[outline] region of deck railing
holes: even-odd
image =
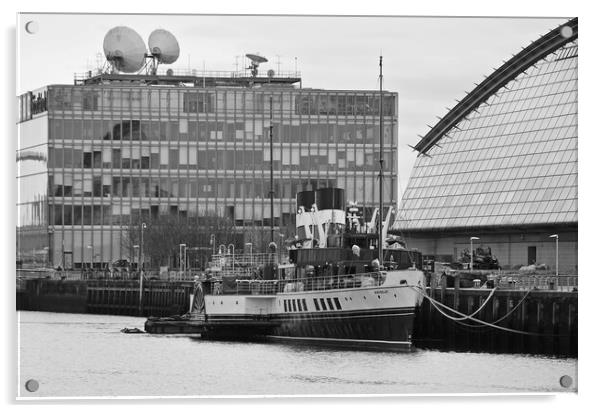
[[[217,295],[223,294],[250,295],[271,295],[284,292],[319,291],[347,288],[378,286],[382,285],[386,278],[386,274],[378,272],[365,273],[348,275],[340,275],[279,280],[237,279],[235,291],[230,291],[224,290],[222,282],[219,280],[214,281],[212,285],[211,293]]]

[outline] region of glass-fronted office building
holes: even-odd
[[[88,262],[99,268],[120,258],[128,259],[132,252],[123,243],[123,233],[134,222],[163,215],[176,215],[187,219],[214,213],[230,218],[240,230],[270,227],[270,124],[273,125],[274,208],[275,224],[281,234],[289,226],[294,228],[295,196],[298,191],[326,187],[344,188],[348,201],[356,201],[370,209],[378,204],[379,91],[323,90],[296,87],[296,80],[276,82],[274,78],[258,78],[247,84],[224,77],[219,83],[187,77],[193,83],[149,81],[144,75],[113,75],[92,77],[75,85],[52,85],[18,97],[18,204],[17,253],[22,260],[77,268]],[[385,196],[396,200],[397,172],[397,94],[384,92]]]
[[[453,109],[415,147],[419,152],[408,185],[403,194],[401,208],[393,229],[404,234],[410,245],[441,261],[454,261],[462,251],[469,248],[471,237],[480,238],[473,241],[473,249],[481,244],[490,247],[504,268],[537,263],[555,267],[556,239],[549,235],[559,235],[559,270],[573,273],[577,268],[577,225],[578,221],[577,160],[578,133],[577,128],[577,23],[575,19],[541,37],[493,73]]]

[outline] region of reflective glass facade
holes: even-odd
[[[40,265],[47,263],[49,254],[49,247],[52,236],[48,222],[48,129],[48,116],[46,110],[46,90],[42,89],[17,98],[17,111],[19,124],[18,133],[18,149],[16,154],[17,174],[17,248],[19,259]]]
[[[237,226],[270,229],[270,153],[269,140],[271,99],[273,116],[275,220],[281,231],[294,224],[296,191],[332,186],[345,188],[347,198],[371,208],[378,204],[379,96],[378,91],[331,91],[270,86],[250,88],[228,87],[124,86],[114,83],[102,85],[52,86],[47,87],[47,112],[40,115],[46,131],[38,150],[47,155],[38,177],[49,197],[41,223],[52,252],[50,259],[57,266],[64,251],[71,253],[74,265],[93,261],[96,266],[130,256],[131,251],[124,251],[123,230],[140,218],[169,214],[189,218],[215,213],[232,218]],[[384,92],[385,199],[396,199],[397,173],[397,94]],[[25,107],[19,127],[22,138],[18,153],[32,147],[26,140],[35,139],[26,126],[35,121],[27,111],[32,102],[21,97],[18,104]],[[30,203],[30,196],[25,197],[24,189],[39,190],[24,171],[25,163],[19,173],[19,208]]]
[[[401,209],[393,229],[410,231],[539,225],[577,224],[577,41],[566,45],[532,66],[474,110],[424,155],[417,158],[407,187],[403,195]]]

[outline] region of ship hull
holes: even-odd
[[[380,350],[411,351],[411,345],[415,308],[388,308],[390,309],[376,310],[349,311],[336,314],[312,314],[305,316],[282,316],[280,326],[274,329],[274,334],[267,337],[272,340],[350,348]]]

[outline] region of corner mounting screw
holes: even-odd
[[[572,377],[568,375],[565,375],[561,376],[559,381],[561,386],[564,388],[568,388],[572,385],[573,381]]]
[[[39,384],[37,380],[33,379],[29,379],[25,384],[25,387],[27,391],[31,392],[35,392],[38,390],[39,386]]]

